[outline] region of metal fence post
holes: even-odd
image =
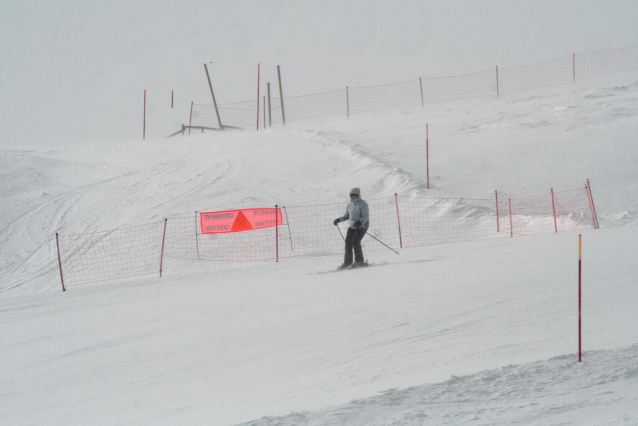
[[[397,193],[395,193],[395,199],[397,216],[398,226],[399,235],[400,243],[400,248],[403,248],[402,241],[401,223],[400,218],[399,208],[398,197]]]
[[[167,219],[165,219],[164,229],[163,234],[161,250],[160,261],[160,268],[159,273],[160,279],[162,276],[163,258],[164,252],[164,248],[166,231],[167,223]]]
[[[198,241],[198,220],[197,211],[195,211],[195,226],[196,246],[197,256],[197,260],[200,260],[199,248]]]
[[[599,229],[599,225],[596,211],[592,193],[591,190],[591,185],[588,179],[587,178],[587,183],[586,187],[589,195],[589,198],[591,202],[591,206],[595,228],[595,229]]]
[[[510,198],[509,201],[509,207],[510,223],[511,237],[513,237],[513,227],[512,210],[512,202]]]
[[[556,210],[555,205],[555,198],[553,190],[553,188],[551,188],[551,193],[553,212],[554,217],[555,229],[556,233],[558,233],[557,226]]]
[[[282,85],[281,78],[280,66],[278,64],[277,68],[279,85],[280,97],[282,116],[283,123],[285,126],[286,122],[284,105],[284,101]]]
[[[498,198],[498,194],[497,190],[495,190],[496,202],[496,209],[497,227],[497,232],[500,232],[500,226],[499,209]]]
[[[280,261],[279,260],[279,239],[278,232],[279,224],[278,220],[279,216],[279,212],[278,205],[275,205],[276,226],[276,262]]]
[[[62,286],[63,291],[66,291],[64,283],[63,273],[62,271],[61,260],[59,244],[59,236],[57,232],[56,235],[56,244],[57,248],[58,260],[60,275]]]

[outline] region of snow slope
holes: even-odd
[[[295,123],[261,132],[226,132],[158,140],[79,144],[3,146],[1,153],[0,256],[0,424],[237,424],[403,424],[638,424],[638,367],[633,357],[638,339],[636,252],[638,245],[637,103],[638,81],[634,75],[509,95],[499,100],[477,99]],[[570,233],[403,250],[399,256],[389,251],[375,253],[373,269],[318,275],[340,264],[338,256],[277,263],[244,264],[193,262],[167,258],[163,279],[152,276],[60,290],[53,234],[91,232],[206,210],[281,204],[345,203],[350,186],[361,186],[365,199],[397,193],[439,196],[490,197],[495,189],[515,197],[580,187],[590,178],[602,229],[584,231],[584,363],[577,363],[577,234]],[[425,189],[424,123],[430,122],[431,188]]]

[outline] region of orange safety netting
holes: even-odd
[[[342,215],[346,202],[308,206],[290,206],[278,208],[243,209],[202,213],[196,216],[171,218],[166,221],[108,231],[85,234],[60,236],[60,257],[64,279],[67,286],[155,273],[160,269],[163,257],[197,260],[230,261],[270,261],[343,254],[343,236],[348,225],[344,223],[337,228],[333,224],[334,219]],[[367,200],[370,208],[370,226],[368,234],[397,249],[570,231],[597,227],[593,202],[586,186],[583,188],[523,198],[509,198],[479,199],[399,196]],[[387,249],[372,238],[365,237],[362,243],[364,252]]]

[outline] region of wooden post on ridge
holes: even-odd
[[[221,130],[225,129],[224,128],[222,124],[217,104],[209,74],[208,67],[207,69],[207,64],[204,64],[205,69],[207,78],[213,101],[218,122],[218,124]]]

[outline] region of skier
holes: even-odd
[[[333,224],[336,226],[343,221],[349,220],[350,224],[345,239],[345,250],[344,263],[338,269],[354,268],[359,267],[366,266],[361,246],[361,242],[369,227],[369,208],[367,203],[361,197],[360,188],[352,188],[349,195],[351,200],[346,209],[345,215],[334,220]],[[353,265],[353,250],[354,252],[354,259],[355,263]]]

